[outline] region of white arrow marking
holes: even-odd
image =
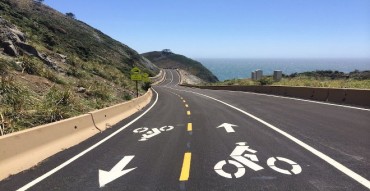
[[[237,127],[239,126],[227,123],[223,123],[223,124],[217,127],[217,128],[224,127],[227,133],[235,132],[233,128],[233,127]]]
[[[107,184],[124,175],[137,168],[137,167],[125,170],[123,170],[125,167],[134,157],[133,155],[129,156],[126,156],[117,164],[108,172],[109,171],[104,171],[99,169],[99,183],[100,187],[104,187]]]

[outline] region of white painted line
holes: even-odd
[[[102,140],[85,150],[70,159],[58,166],[46,173],[32,181],[17,190],[18,191],[24,191],[30,188],[36,184],[40,182],[46,178],[59,171],[60,170],[73,162],[87,153],[94,149],[108,140],[119,133],[132,124],[138,120],[151,110],[156,104],[158,100],[159,95],[152,87],[152,89],[156,94],[156,98],[153,104],[143,113],[130,122]]]
[[[284,136],[302,147],[328,163],[337,169],[353,179],[367,188],[370,189],[370,181],[361,176],[360,175],[341,164],[330,157],[310,146],[300,140],[278,128],[267,122],[245,111],[227,103],[212,97],[202,94],[195,92],[185,90],[181,90],[172,88],[170,88],[175,90],[189,92],[206,97],[213,100],[223,104],[240,112],[261,123],[268,127]]]
[[[158,87],[160,84],[162,87],[162,85],[166,80],[167,79],[166,76],[166,71],[164,69],[164,77],[163,81],[161,81],[158,85],[157,83]]]
[[[341,105],[332,103],[317,101],[312,100],[308,100],[297,98],[287,97],[275,95],[266,94],[250,92],[239,91],[221,90],[216,90],[219,91],[223,91],[235,93],[251,94],[256,95],[261,95],[269,97],[274,97],[278,98],[287,99],[293,100],[306,102],[320,104],[324,105],[328,105],[333,106],[346,108],[359,110],[366,111],[370,111],[370,109],[363,108],[359,107],[345,105]]]
[[[166,87],[170,84],[172,83],[174,78],[173,79],[173,74],[171,70],[170,69],[171,77],[171,81],[165,85],[163,86]]]

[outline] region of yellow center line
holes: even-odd
[[[189,111],[187,111],[187,115],[189,115],[190,117],[191,113],[190,111]]]
[[[187,127],[187,131],[192,131],[192,123],[188,123]]]
[[[185,107],[188,108],[189,107],[188,104],[185,104]]]
[[[179,180],[182,181],[187,181],[189,178],[190,170],[191,158],[191,154],[192,153],[189,152],[185,153],[183,163],[181,172]]]

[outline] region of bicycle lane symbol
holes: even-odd
[[[250,148],[246,144],[246,142],[239,142],[235,148],[229,156],[235,160],[223,160],[218,162],[214,167],[215,172],[221,176],[230,179],[234,177],[237,178],[244,176],[247,167],[255,171],[259,171],[265,169],[256,162],[259,162],[257,155],[256,156],[257,151]],[[302,169],[300,165],[293,161],[289,159],[281,157],[270,157],[267,161],[267,165],[273,170],[280,173],[288,175],[297,175],[301,173]],[[223,168],[224,165],[228,164],[236,166],[237,172],[232,174],[224,171]],[[291,166],[290,170],[280,168],[275,165],[276,161],[284,162]],[[247,153],[243,155],[246,151]]]
[[[170,131],[174,129],[174,126],[164,126],[160,128],[153,128],[150,130],[146,127],[141,127],[134,130],[132,131],[135,133],[144,133],[139,141],[146,141],[151,138],[158,135],[162,132]]]

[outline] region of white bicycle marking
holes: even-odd
[[[174,129],[174,126],[164,126],[160,128],[153,128],[150,130],[146,127],[141,127],[134,130],[132,131],[135,133],[144,133],[139,141],[146,141],[151,138],[160,134],[162,133],[160,132],[165,132],[170,131]]]
[[[234,173],[235,178],[241,178],[245,173],[245,166],[255,171],[259,171],[265,169],[255,162],[259,161],[257,156],[254,154],[258,152],[248,147],[245,142],[239,142],[235,148],[229,156],[235,160],[228,160],[229,164],[234,165],[238,169],[236,173]],[[301,166],[292,160],[281,157],[270,157],[267,161],[267,165],[272,169],[280,173],[288,175],[293,175],[301,174],[302,170]],[[226,160],[222,160],[217,163],[214,167],[215,172],[221,176],[227,178],[232,179],[232,174],[224,171],[223,166],[227,164]],[[275,166],[275,162],[278,160],[284,162],[292,166],[291,172],[285,169],[280,168]],[[253,154],[247,154],[249,153],[244,154],[246,151]]]

